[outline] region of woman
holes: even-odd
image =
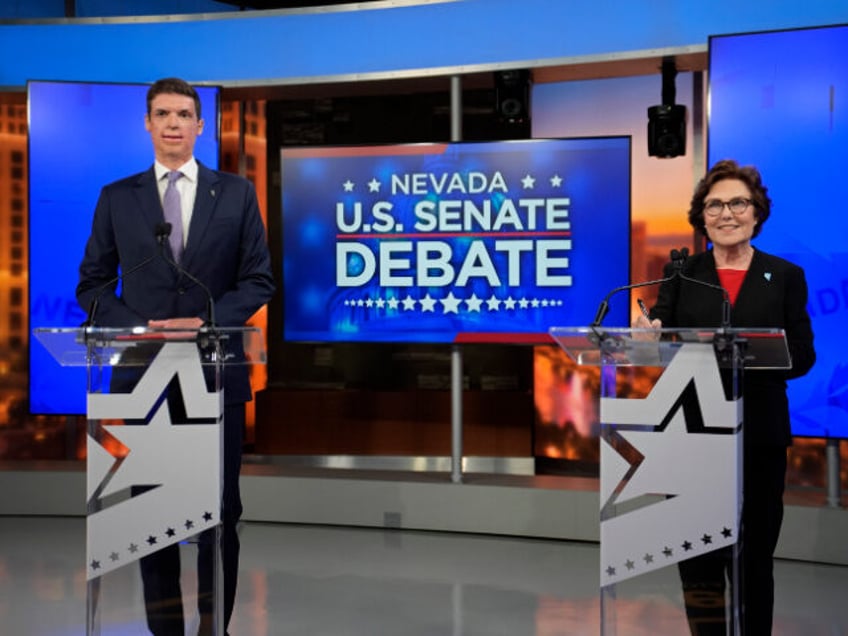
[[[747,636],[771,635],[774,597],[773,557],[782,521],[787,448],[792,442],[785,380],[805,375],[815,362],[811,323],[806,308],[808,291],[803,270],[792,263],[754,248],[750,240],[758,235],[769,216],[772,205],[757,169],[728,160],[717,162],[696,187],[688,215],[691,226],[707,237],[711,249],[688,258],[682,270],[686,276],[727,289],[732,305],[730,320],[732,327],[769,327],[785,329],[793,367],[786,371],[746,371],[744,386],[744,472],[742,529],[742,601],[744,632]],[[658,299],[647,318],[640,315],[632,326],[661,328],[714,327],[721,326],[723,297],[716,290],[677,278],[661,286]],[[690,626],[694,634],[724,634],[724,561],[721,554],[713,553],[680,565]]]

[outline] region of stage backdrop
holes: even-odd
[[[612,137],[358,147],[288,148],[281,149],[284,319],[281,336],[288,341],[411,342],[543,342],[551,325],[591,323],[601,299],[611,288],[628,283],[630,256],[630,137]],[[629,300],[624,294],[613,305],[606,324],[626,325],[629,317]]]
[[[793,435],[848,438],[848,343],[845,328],[848,323],[848,218],[845,207],[845,174],[848,162],[848,26],[715,37],[710,40],[710,101],[708,139],[709,164],[726,157],[759,167],[772,200],[772,214],[753,244],[762,250],[780,255],[804,267],[810,293],[808,305],[816,338],[817,364],[806,377],[788,382]]]
[[[81,324],[87,316],[74,299],[79,265],[90,229],[94,209],[102,186],[117,179],[145,170],[153,164],[153,152],[150,138],[144,127],[147,85],[32,81],[28,85],[29,134],[29,232],[30,327],[73,327]],[[29,396],[31,412],[35,414],[85,414],[86,385],[84,369],[60,367],[34,337],[30,345]],[[199,87],[202,115],[206,124],[195,148],[195,156],[208,167],[218,168],[219,124],[218,87]]]

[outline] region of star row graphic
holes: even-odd
[[[459,315],[462,304],[466,306],[463,313],[480,312],[484,309],[491,312],[533,308],[551,308],[563,306],[563,301],[559,299],[533,298],[522,297],[514,300],[511,295],[504,299],[500,299],[494,295],[487,299],[482,299],[473,294],[467,298],[458,298],[450,291],[445,298],[432,298],[428,292],[423,298],[417,299],[408,294],[405,298],[389,297],[388,298],[367,296],[363,298],[345,300],[344,305],[350,307],[359,307],[407,311],[415,311],[418,306],[422,312],[436,312],[436,304],[441,304],[443,314],[454,313]]]
[[[135,555],[140,549],[139,544],[146,544],[151,547],[156,546],[159,541],[158,537],[154,535],[148,535],[147,539],[137,542],[130,542],[126,550],[130,555]],[[97,559],[93,559],[89,565],[92,571],[97,571],[101,569],[102,565],[101,561]],[[111,562],[116,563],[121,560],[121,554],[113,550],[108,557]],[[174,527],[169,527],[164,531],[163,535],[169,539],[173,538],[177,532]],[[190,519],[186,519],[183,525],[186,531],[193,530],[195,525],[194,521]],[[203,513],[202,518],[205,523],[212,521],[213,514],[207,511]]]
[[[638,566],[638,561],[644,561],[646,565],[653,565],[656,556],[652,553],[647,553],[640,558],[627,559],[624,564],[627,571],[634,571]],[[665,545],[659,552],[667,559],[671,559],[674,555],[675,548]],[[679,547],[685,553],[692,551],[696,545],[692,541],[684,540]],[[705,546],[713,544],[713,535],[705,533],[697,540]],[[723,539],[730,539],[733,534],[732,530],[724,526],[720,533]],[[618,570],[614,566],[608,565],[605,570],[606,575],[610,577],[616,576]]]
[[[536,184],[537,178],[528,173],[521,180],[521,185],[524,190],[533,190]],[[374,177],[367,184],[369,193],[379,193],[382,186],[383,182]],[[562,186],[563,182],[563,178],[557,173],[547,179],[551,186],[557,188]],[[342,185],[344,192],[354,192],[356,184],[348,178]]]

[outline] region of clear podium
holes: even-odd
[[[220,546],[224,396],[222,379],[226,366],[260,364],[266,362],[263,333],[256,327],[168,331],[161,328],[35,328],[34,336],[62,366],[83,366],[87,368],[87,508],[86,527],[87,635],[118,632],[146,622],[139,573],[127,566],[168,546],[195,540],[204,530],[214,533],[215,546]],[[219,548],[214,555],[212,624],[216,635],[225,634],[222,613],[223,583]],[[196,567],[183,567],[182,599],[188,626],[197,595],[196,583],[185,574],[196,572]]]
[[[600,367],[600,616],[602,636],[656,633],[666,634],[707,633],[740,634],[741,607],[740,540],[743,470],[743,379],[745,369],[787,369],[791,364],[784,333],[778,329],[663,330],[589,327],[552,327],[550,334],[576,364]]]

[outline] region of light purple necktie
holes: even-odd
[[[164,194],[163,201],[164,217],[166,222],[171,224],[171,232],[169,240],[174,260],[179,263],[183,253],[183,230],[180,193],[176,186],[176,181],[183,176],[181,172],[177,171],[167,172],[168,184]]]

